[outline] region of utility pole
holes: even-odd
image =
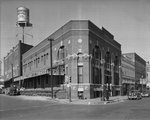
[[[143,92],[143,74],[142,76],[142,94]]]
[[[72,82],[71,77],[70,75],[69,80],[69,102],[72,102],[71,97],[71,80]]]
[[[22,28],[22,40],[24,44],[24,25]]]
[[[48,39],[48,40],[50,43],[50,64],[51,68],[50,66],[51,74],[51,78],[50,76],[51,82],[51,96],[53,99],[53,68],[52,59],[53,61],[52,56],[52,41],[54,41],[54,39],[50,39],[52,38]]]

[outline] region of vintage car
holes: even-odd
[[[138,100],[142,98],[141,94],[142,93],[137,90],[131,90],[133,91],[129,92],[128,97],[129,100],[134,100],[132,99]]]
[[[11,95],[9,96],[20,95],[20,93],[19,89],[15,86],[11,86],[9,90],[9,93],[7,94]]]
[[[147,91],[145,91],[141,93],[141,96],[144,97],[149,97],[149,92]]]

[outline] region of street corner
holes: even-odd
[[[97,100],[92,100],[90,99],[84,100],[72,99],[71,101],[68,99],[60,99],[56,98],[51,101],[62,103],[60,104],[67,104],[74,105],[72,104],[77,105],[107,105],[105,104],[109,105],[107,104],[117,103],[124,102],[125,99],[121,98],[118,98],[107,101],[102,101],[95,99]]]
[[[91,101],[90,99],[88,100],[77,100],[70,102],[70,104],[83,105],[103,105],[103,101]]]
[[[72,103],[68,100],[70,99],[60,99],[56,98],[54,99],[50,99],[54,102],[56,102],[64,104],[68,104]]]
[[[111,100],[104,102],[104,105],[109,104],[113,104],[123,102],[125,101],[122,99],[114,99],[116,100]]]

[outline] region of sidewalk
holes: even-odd
[[[114,96],[109,98],[109,101],[101,101],[101,98],[87,99],[82,99],[84,100],[78,99],[72,99],[70,103],[69,99],[56,99],[58,98],[52,99],[51,97],[39,96],[26,96],[22,95],[20,96],[16,96],[20,99],[29,100],[36,100],[45,101],[49,101],[61,103],[66,104],[77,104],[92,105],[102,105],[112,103],[122,102],[127,99],[127,96]]]
[[[61,102],[61,103],[74,104],[78,104],[93,105],[98,105],[107,104],[111,103],[124,102],[124,100],[127,100],[127,96],[113,96],[115,97],[111,97],[110,96],[109,101],[101,101],[101,98],[87,99],[82,100],[78,99],[72,99],[71,102],[67,99],[57,99],[57,98],[54,100]]]

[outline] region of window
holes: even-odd
[[[46,59],[48,59],[48,52],[46,55]]]
[[[41,63],[43,60],[43,54],[41,57]]]
[[[45,79],[46,77],[45,84],[48,84],[48,76],[46,74],[46,76]]]
[[[44,54],[44,66],[46,63],[46,54]]]
[[[40,57],[38,57],[38,64],[40,61]]]
[[[31,80],[31,87],[33,87],[33,80]]]
[[[78,83],[83,83],[83,66],[78,66]]]
[[[111,69],[111,56],[109,52],[107,52],[105,56],[105,69],[110,71]]]
[[[66,73],[65,73],[68,77],[68,67],[66,67]]]
[[[99,47],[97,46],[95,46],[92,52],[93,59],[92,62],[92,76],[93,80],[91,82],[95,84],[100,84],[101,82],[101,70],[100,66],[101,62],[100,63],[101,57],[101,52]]]
[[[36,64],[36,60],[34,60],[34,66]]]
[[[38,85],[40,85],[40,77],[38,77]]]
[[[61,46],[58,51],[58,59],[61,59],[65,58],[65,47],[63,46]]]
[[[36,69],[38,66],[38,59],[37,57],[35,61],[36,63]]]

